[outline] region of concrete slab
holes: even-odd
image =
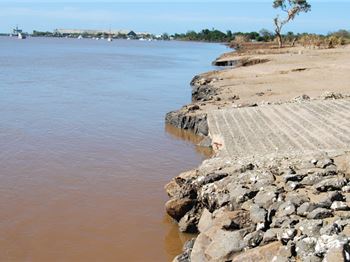
[[[289,103],[278,105],[270,105],[255,107],[226,109],[214,111],[208,114],[208,121],[210,133],[214,142],[214,147],[220,148],[219,156],[224,157],[238,158],[242,157],[261,156],[273,154],[281,155],[298,154],[308,154],[313,152],[326,151],[345,150],[350,149],[350,100],[346,99],[340,100],[314,100],[309,102],[293,103]]]

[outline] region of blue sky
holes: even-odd
[[[272,18],[276,15],[276,11],[272,7],[272,0],[239,1],[231,0],[218,1],[212,0],[194,0],[190,1],[180,0],[171,1],[163,0],[152,1],[144,0],[115,1],[109,0],[100,1],[92,0],[77,0],[73,1],[61,0],[52,1],[28,0],[0,0],[0,32],[9,32],[17,24],[26,31],[30,32],[35,29],[52,31],[57,28],[102,29],[132,29],[139,32],[146,31],[154,33],[173,32],[185,32],[189,30],[200,30],[204,28],[216,28],[224,31],[228,30],[237,31],[258,31],[262,28],[272,29]],[[340,29],[350,29],[350,0],[332,1],[312,0],[312,13],[302,14],[293,22],[285,28],[286,31],[326,33]]]

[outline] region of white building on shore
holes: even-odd
[[[115,35],[139,35],[138,33],[134,33],[134,31],[125,29],[123,30],[100,30],[82,29],[58,29],[54,30],[55,35],[56,34],[65,35],[82,35],[86,34],[91,35],[105,34],[110,35],[108,34]],[[142,35],[145,33],[139,33]]]

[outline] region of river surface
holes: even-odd
[[[2,37],[0,41],[0,255],[0,261],[169,261],[181,251],[182,243],[189,237],[178,233],[177,227],[164,213],[164,204],[167,198],[163,188],[166,183],[181,172],[199,165],[207,153],[191,143],[191,135],[164,125],[164,117],[167,112],[191,102],[189,82],[194,75],[212,69],[210,62],[227,49],[222,45],[182,42],[103,41],[70,39],[32,39],[22,40]]]

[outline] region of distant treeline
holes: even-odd
[[[236,40],[252,42],[269,42],[274,41],[275,37],[274,33],[266,29],[263,29],[258,32],[233,32],[229,30],[225,32],[216,29],[208,30],[210,29],[205,29],[199,32],[189,31],[184,34],[179,34],[177,33],[172,36],[170,36],[176,40],[191,41],[221,42],[231,42]],[[287,33],[282,36],[288,43],[295,40],[309,35],[321,37],[328,37],[332,36],[339,37],[346,39],[350,39],[350,31],[344,30],[338,30],[340,31],[330,33],[326,35],[317,34],[301,33],[295,34],[292,32]]]

